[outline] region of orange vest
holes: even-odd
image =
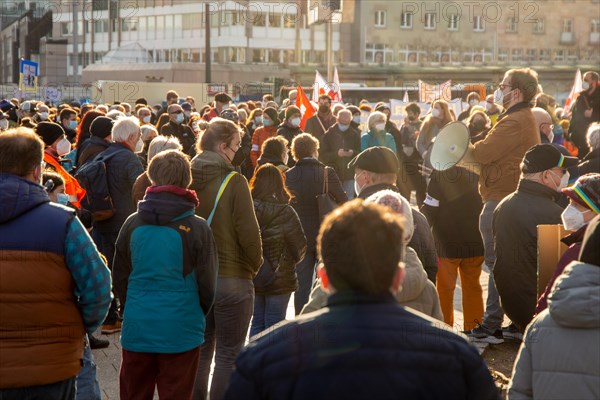
[[[79,184],[77,180],[70,175],[60,164],[55,157],[45,152],[44,153],[44,161],[53,167],[60,176],[64,179],[65,183],[65,193],[69,196],[69,202],[78,208],[80,208],[80,202],[83,198],[87,192]]]

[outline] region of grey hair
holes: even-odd
[[[125,114],[118,110],[113,109],[106,114],[106,117],[111,118],[111,119],[116,121],[117,120],[125,117]]]
[[[587,131],[586,138],[589,145],[592,149],[596,149],[600,147],[600,123],[596,122],[593,122],[589,127]]]
[[[380,120],[380,119],[385,123],[387,120],[387,116],[381,112],[377,111],[373,111],[369,116],[367,121],[367,125],[370,131],[374,126],[376,120]]]
[[[156,128],[150,124],[146,124],[141,126],[141,128],[142,140],[145,141],[151,138],[158,136],[158,132]]]
[[[148,150],[148,164],[154,156],[163,151],[172,149],[180,151],[184,150],[178,138],[171,136],[158,135],[151,141]]]
[[[113,142],[126,142],[131,135],[139,132],[140,130],[139,120],[135,117],[123,117],[116,120],[112,128]]]

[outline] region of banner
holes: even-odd
[[[38,63],[33,61],[25,60],[20,60],[20,70],[19,87],[21,91],[30,92],[37,92],[38,76]]]
[[[426,103],[430,103],[437,99],[441,99],[449,102],[451,99],[451,79],[445,82],[440,84],[428,84],[420,80],[418,81],[419,87],[419,96],[420,102]]]

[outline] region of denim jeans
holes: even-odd
[[[279,295],[264,295],[256,294],[254,301],[254,312],[250,332],[251,337],[285,319],[287,307],[292,293]]]
[[[65,380],[50,384],[18,388],[4,389],[0,389],[0,400],[37,400],[41,399],[46,400],[75,400],[75,376],[74,376]]]
[[[82,364],[82,368],[76,378],[76,386],[77,390],[75,400],[101,400],[101,396],[99,384],[96,375],[96,366],[90,346],[88,336],[86,335]]]
[[[499,294],[496,288],[493,276],[493,268],[495,260],[494,245],[494,238],[492,226],[493,212],[500,201],[494,200],[489,200],[484,203],[480,217],[479,226],[484,246],[484,252],[485,264],[489,272],[488,285],[488,293],[483,321],[481,325],[488,330],[492,332],[498,329],[500,329],[504,318],[504,314],[500,304]]]
[[[305,258],[297,265],[296,269],[298,281],[298,288],[294,295],[295,314],[299,315],[303,307],[308,301],[315,277],[316,250],[309,249],[306,253]]]
[[[342,182],[342,186],[344,191],[347,195],[349,201],[355,198],[356,196],[355,190],[354,187],[354,179],[350,179],[352,180],[345,180]]]
[[[253,313],[254,287],[252,280],[232,277],[218,277],[215,304],[206,317],[205,340],[200,349],[199,367],[197,372],[193,398],[197,400],[207,398],[210,369],[214,353],[215,361],[215,367],[211,387],[210,400],[222,400],[229,382],[230,376],[233,371],[235,359],[243,347],[248,331],[249,324]]]

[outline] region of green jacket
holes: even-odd
[[[252,279],[257,273],[262,263],[262,247],[259,227],[255,214],[252,199],[247,181],[241,174],[237,173],[229,182],[219,202],[211,224],[212,231],[218,248],[219,272],[219,277],[234,277]],[[193,180],[191,188],[196,191],[200,204],[196,210],[196,214],[207,219],[213,207],[220,186],[225,178],[235,168],[218,154],[212,151],[204,151],[192,160],[192,172]]]

